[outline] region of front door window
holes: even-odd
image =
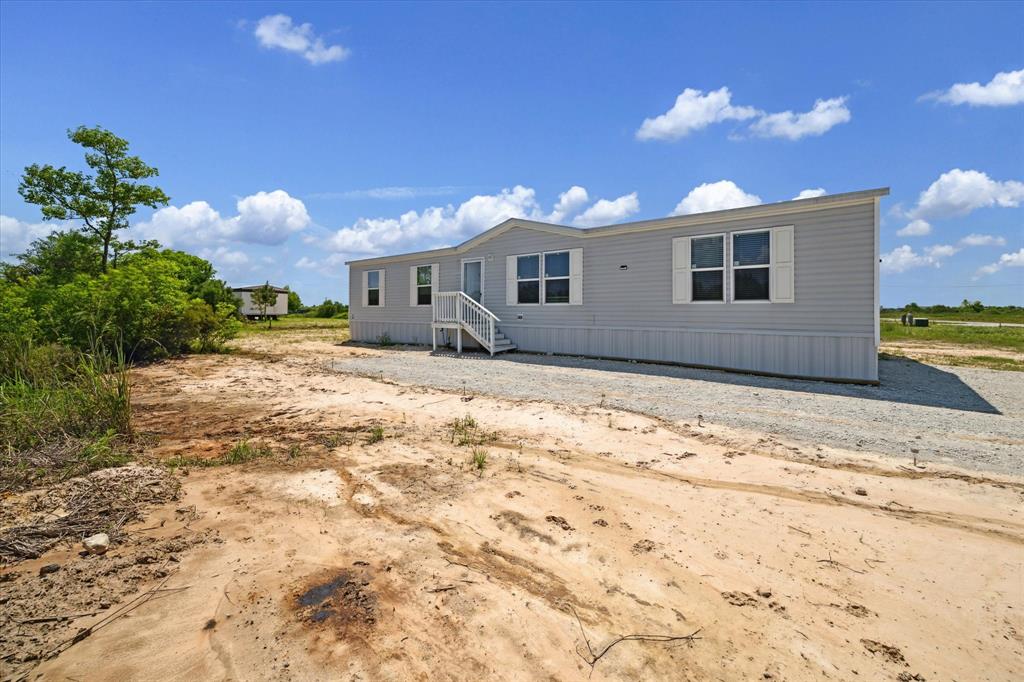
[[[463,287],[463,292],[478,302],[482,302],[482,271],[483,265],[482,261],[468,261],[463,263],[462,283]]]

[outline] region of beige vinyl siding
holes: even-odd
[[[239,291],[234,294],[243,301],[238,311],[243,315],[252,316],[261,314],[260,309],[252,301],[252,292],[246,291]],[[278,292],[275,304],[266,308],[266,315],[284,315],[288,314],[288,293]]]
[[[777,215],[582,238],[516,226],[459,254],[426,255],[419,263],[439,263],[438,291],[459,291],[461,259],[484,258],[484,305],[500,318],[499,328],[523,349],[674,361],[721,366],[726,358],[734,368],[797,374],[778,370],[759,370],[750,363],[777,367],[804,365],[794,338],[825,360],[813,359],[820,371],[807,376],[834,376],[829,369],[847,361],[827,358],[852,350],[845,342],[822,347],[820,339],[846,337],[869,341],[855,344],[859,378],[873,379],[875,320],[875,200],[869,199],[859,203]],[[793,301],[753,304],[679,305],[673,303],[673,238],[723,233],[748,230],[777,228],[792,225]],[[511,305],[506,292],[508,256],[582,248],[581,305]],[[353,336],[358,339],[359,322],[401,325],[415,332],[421,343],[429,342],[430,307],[409,307],[407,296],[389,297],[384,307],[363,308],[358,295],[352,295]],[[353,263],[349,274],[353,292],[357,292],[365,270],[384,269],[390,290],[408,292],[411,261],[399,260],[364,266]],[[713,348],[724,343],[739,350],[727,358]],[[660,330],[705,334],[699,338],[658,334]],[[727,268],[725,300],[731,300],[732,276]],[[727,332],[726,341],[706,335]],[[791,341],[766,343],[774,335]],[[738,333],[750,335],[748,341],[734,339]],[[598,347],[616,351],[612,353],[597,352]]]
[[[663,327],[736,330],[766,330],[874,334],[874,208],[871,201],[858,205],[810,211],[779,219],[748,220],[679,229],[667,229],[581,240],[517,227],[467,252],[434,259],[439,263],[438,292],[459,290],[461,258],[484,258],[485,291],[483,304],[507,324],[518,322],[558,326]],[[672,241],[674,237],[774,227],[793,224],[794,271],[794,302],[787,304],[691,306],[672,305]],[[510,306],[506,299],[506,259],[509,255],[571,249],[583,248],[585,254],[582,284],[582,306]],[[353,304],[351,319],[430,323],[430,308],[410,307],[404,295],[398,302],[388,297],[385,305],[375,309]],[[389,289],[408,292],[410,272],[408,261],[368,267],[385,271]],[[353,264],[350,275],[354,290],[358,290],[364,270]],[[727,301],[731,293],[731,276],[725,280]]]

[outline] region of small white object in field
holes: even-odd
[[[83,540],[83,546],[91,555],[104,554],[108,550],[110,543],[109,536],[105,533],[98,533]]]

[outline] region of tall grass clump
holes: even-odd
[[[497,434],[493,432],[489,432],[481,429],[478,423],[472,416],[468,414],[461,418],[457,418],[446,424],[450,435],[450,441],[460,446],[475,445],[481,445],[496,440]]]
[[[123,355],[110,353],[98,348],[88,353],[57,345],[37,345],[7,337],[0,346],[0,490],[18,489],[41,479],[64,478],[127,462],[126,446],[131,438],[131,393],[128,371]]]
[[[474,469],[476,469],[478,476],[482,476],[484,469],[487,465],[488,457],[487,451],[481,448],[474,448],[472,451],[472,457],[471,462]]]
[[[384,427],[378,424],[373,426],[369,434],[366,439],[366,444],[374,444],[385,439]]]

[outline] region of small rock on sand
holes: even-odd
[[[105,533],[100,533],[91,536],[83,540],[83,546],[90,554],[97,555],[105,554],[109,548],[110,542],[109,536]]]

